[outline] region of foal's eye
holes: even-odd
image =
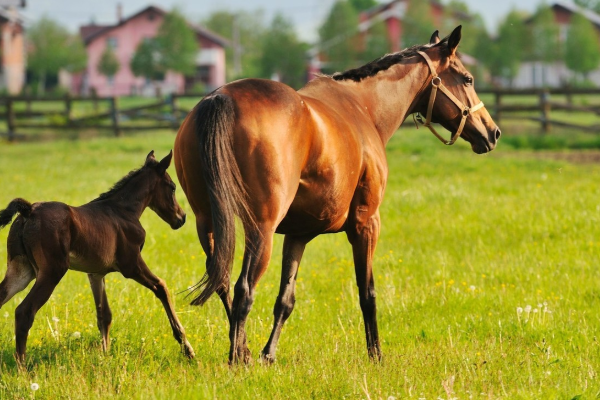
[[[466,86],[470,86],[473,85],[473,77],[471,76],[466,76],[464,79],[465,84]]]

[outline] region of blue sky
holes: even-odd
[[[279,11],[292,19],[300,36],[305,40],[310,41],[316,39],[316,30],[325,17],[334,0],[221,0],[217,1],[199,0],[120,0],[125,16],[130,15],[151,3],[167,9],[177,6],[183,10],[191,21],[196,22],[209,15],[211,11],[222,9],[234,10],[239,9],[252,10],[261,9],[265,10],[266,17],[270,18],[275,12]],[[87,23],[93,18],[99,23],[112,24],[116,19],[116,5],[119,0],[27,0],[27,7],[23,12],[28,19],[33,21],[43,15],[47,14],[69,27],[72,31],[76,31],[80,25]],[[494,31],[498,21],[510,11],[513,7],[521,10],[532,11],[544,0],[464,0],[472,10],[481,14],[484,18],[489,30]]]

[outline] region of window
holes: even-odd
[[[117,48],[117,46],[118,42],[116,37],[108,37],[106,43],[107,41],[107,46],[113,50]]]

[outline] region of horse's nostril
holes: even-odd
[[[496,141],[499,140],[499,139],[501,135],[501,131],[498,127],[496,130],[495,137]]]
[[[184,225],[186,221],[186,215],[185,213],[181,219],[181,225]]]

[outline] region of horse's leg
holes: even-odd
[[[37,279],[31,290],[20,305],[16,309],[15,314],[16,356],[17,360],[20,364],[24,362],[25,358],[28,333],[32,325],[37,312],[49,299],[53,291],[68,269],[66,265],[62,267],[45,268],[40,266],[40,270],[38,274]]]
[[[5,304],[17,293],[25,289],[30,282],[35,278],[35,273],[31,264],[24,255],[20,255],[13,258],[8,263],[6,274],[3,280],[0,284],[0,308]]]
[[[299,238],[288,235],[286,235],[284,240],[282,269],[279,294],[274,307],[274,325],[269,339],[261,355],[263,359],[269,362],[273,362],[275,358],[276,348],[283,325],[291,314],[293,310],[295,302],[295,286],[299,265],[306,245],[311,238]]]
[[[379,211],[361,223],[357,223],[347,230],[348,239],[352,245],[357,284],[359,290],[360,306],[363,314],[368,352],[369,356],[373,359],[377,360],[381,360],[381,352],[378,334],[376,315],[376,299],[372,267],[372,261],[380,229],[380,224]]]
[[[136,265],[131,268],[125,268],[121,271],[126,278],[132,279],[151,290],[162,303],[165,310],[175,338],[182,348],[183,353],[189,358],[194,358],[195,354],[193,348],[187,340],[184,329],[177,316],[174,308],[171,299],[166,283],[160,278],[153,274],[139,255]]]
[[[105,353],[110,349],[110,342],[109,333],[112,321],[112,314],[109,306],[105,289],[105,282],[104,275],[92,274],[88,274],[88,277],[95,302],[97,318],[97,325],[102,337],[102,348]]]
[[[196,216],[196,227],[199,240],[207,258],[207,265],[214,252],[214,242],[212,228],[212,221],[197,213]],[[232,301],[229,289],[229,283],[226,286],[221,288],[216,291],[224,306],[228,319],[231,325],[231,315]]]
[[[230,363],[241,362],[247,363],[251,362],[251,354],[247,346],[245,327],[245,323],[252,306],[254,299],[255,287],[268,265],[271,256],[273,240],[273,236],[275,229],[270,227],[259,226],[258,231],[246,229],[246,245],[242,267],[242,270],[234,288],[234,295],[232,309],[232,318],[230,326],[230,340],[231,344],[229,358]]]

